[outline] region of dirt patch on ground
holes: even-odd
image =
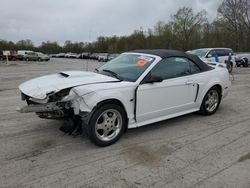
[[[121,153],[125,155],[125,157],[137,163],[141,163],[146,165],[147,166],[158,166],[158,165],[160,161],[160,157],[153,151],[148,147],[144,146],[134,145],[136,146],[133,146],[123,150]]]
[[[55,144],[55,141],[53,140],[48,140],[46,141],[35,143],[31,150],[27,152],[21,154],[8,159],[9,160],[19,160],[28,159],[33,157],[37,157],[43,153],[44,153],[46,149],[50,148],[51,146]]]
[[[167,145],[161,145],[159,148],[159,146],[155,149],[152,148],[148,146],[135,145],[135,146],[130,147],[125,149],[121,151],[121,154],[125,156],[125,158],[133,161],[137,163],[140,163],[145,165],[149,167],[156,167],[160,166],[164,163],[163,160],[167,155],[171,155],[175,150],[175,149],[176,148],[170,147]]]

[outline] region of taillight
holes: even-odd
[[[224,62],[226,65],[228,61],[226,60]]]

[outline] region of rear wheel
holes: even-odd
[[[212,87],[206,94],[201,105],[200,109],[200,113],[203,115],[211,115],[215,113],[219,107],[221,100],[221,92],[219,88],[215,86],[216,87]]]
[[[107,146],[112,144],[119,140],[122,135],[124,132],[126,124],[126,116],[124,111],[123,108],[118,105],[114,104],[105,104],[96,110],[90,120],[88,127],[88,134],[91,141],[95,144],[99,146]]]

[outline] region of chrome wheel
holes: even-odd
[[[219,103],[219,95],[217,91],[215,90],[210,90],[206,97],[205,102],[205,107],[207,111],[211,113],[212,111],[213,113],[214,109],[215,111]]]
[[[110,141],[117,137],[119,134],[122,128],[122,117],[119,111],[118,111],[114,109],[107,109],[109,110],[105,110],[97,119],[95,125],[95,130],[96,136],[102,141],[106,141],[104,142]]]

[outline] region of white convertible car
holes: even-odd
[[[124,53],[100,67],[95,72],[73,71],[62,72],[33,79],[26,82],[20,85],[22,99],[26,101],[28,105],[20,108],[19,111],[24,113],[31,112],[35,112],[40,118],[55,119],[64,119],[69,122],[68,125],[70,129],[62,129],[70,134],[77,129],[85,131],[93,143],[100,146],[106,146],[115,143],[128,128],[134,128],[190,113],[198,111],[204,115],[210,115],[216,112],[222,99],[227,95],[231,84],[227,69],[222,67],[212,67],[200,60],[197,56],[173,50],[138,50],[130,52]]]

